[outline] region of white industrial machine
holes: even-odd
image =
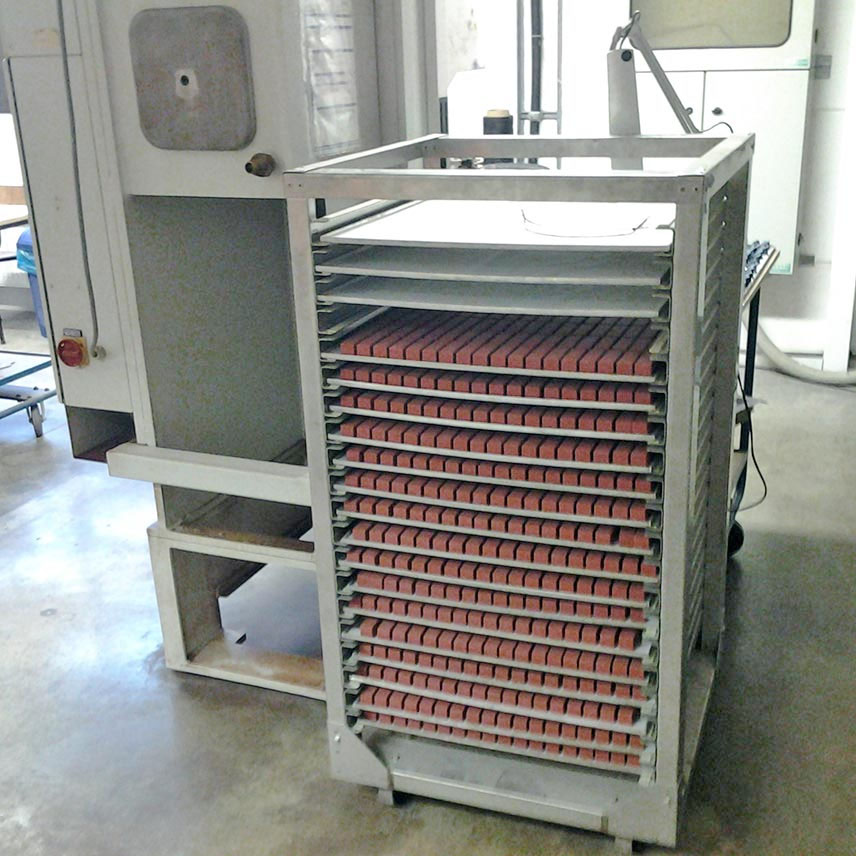
[[[414,0],[234,0],[225,5],[152,0],[8,0],[0,6],[0,44],[17,121],[51,341],[76,455],[108,460],[111,473],[154,483],[158,518],[149,536],[166,660],[171,667],[326,699],[334,775],[392,793],[416,793],[601,831],[628,845],[635,839],[673,845],[715,671],[722,627],[738,336],[752,136],[460,139],[434,134],[433,3]],[[253,646],[253,634],[222,627],[220,601],[262,569],[316,578],[323,658]],[[537,159],[571,164],[563,172],[532,168]],[[644,159],[645,169],[610,170],[609,164]],[[512,160],[478,169],[481,158]],[[279,624],[301,620],[284,609]]]
[[[319,659],[254,646],[252,628],[221,628],[220,599],[265,565],[305,583],[314,573],[312,542],[301,537],[311,528],[310,503],[281,172],[311,160],[426,132],[435,74],[424,48],[432,4],[391,0],[241,0],[224,4],[155,0],[9,0],[0,4],[0,39],[10,100],[15,113],[50,340],[55,347],[58,391],[67,410],[74,454],[102,460],[112,448],[111,471],[154,483],[159,520],[150,529],[153,569],[169,667],[324,697]]]
[[[815,0],[745,0],[741,2],[686,2],[677,4],[664,0],[636,0],[623,4],[623,13],[638,12],[651,46],[697,128],[756,134],[757,143],[752,182],[759,191],[750,194],[748,239],[770,240],[781,252],[773,273],[792,274],[797,266],[800,196],[810,79],[830,72],[820,59],[812,72],[815,31]],[[682,128],[661,93],[653,70],[639,62],[639,91],[642,134],[678,133]]]

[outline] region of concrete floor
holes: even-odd
[[[99,465],[71,460],[60,406],[50,404],[45,437],[36,442],[23,415],[0,422],[0,650],[0,853],[102,856],[228,854],[389,856],[429,854],[592,854],[613,852],[605,837],[420,799],[411,799],[399,808],[381,807],[371,791],[331,781],[327,771],[323,705],[268,691],[174,673],[164,667],[144,530],[155,514],[149,487],[111,480]],[[813,387],[763,371],[756,392],[769,402],[757,412],[758,453],[772,490],[767,503],[743,515],[747,542],[731,572],[729,623],[721,670],[692,786],[679,852],[700,854],[856,854],[856,678],[856,504],[852,495],[856,465],[856,394]]]

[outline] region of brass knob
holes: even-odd
[[[276,166],[276,162],[273,156],[267,153],[255,153],[245,165],[246,172],[257,177],[267,177],[272,174]]]

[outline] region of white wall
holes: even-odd
[[[506,109],[514,113],[516,96],[516,2],[509,0],[437,0],[438,36],[438,89],[440,96],[449,95],[449,131],[457,137],[482,134],[482,117],[488,109]]]
[[[815,265],[798,267],[792,277],[776,277],[764,292],[762,313],[769,333],[780,347],[795,353],[824,354],[825,368],[840,370],[846,367],[846,344],[850,336],[840,323],[842,312],[846,321],[852,317],[853,307],[832,289],[833,256],[852,253],[852,240],[834,247],[835,221],[839,213],[840,193],[852,197],[856,190],[852,176],[845,182],[842,164],[853,155],[843,146],[846,115],[856,107],[856,91],[849,67],[853,49],[854,3],[818,0],[816,11],[817,40],[814,52],[833,56],[831,77],[827,80],[812,80],[802,185],[800,231],[803,237],[800,253],[815,256]],[[851,301],[854,284],[851,280],[848,288]]]

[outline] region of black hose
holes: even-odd
[[[537,113],[541,111],[543,58],[543,0],[531,0],[531,88],[530,113]],[[540,120],[530,120],[529,126],[531,135],[538,135],[540,131]]]

